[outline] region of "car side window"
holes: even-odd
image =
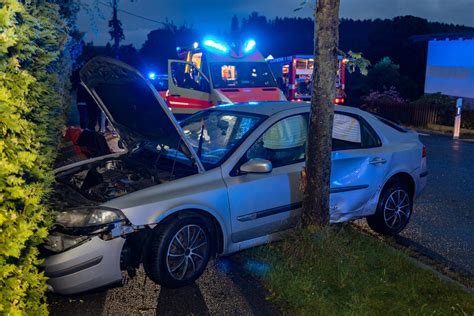
[[[271,161],[274,168],[302,161],[305,159],[305,153],[308,130],[308,114],[302,114],[285,118],[275,123],[268,129],[263,134],[249,149],[246,154],[246,160],[257,158],[265,159]]]
[[[336,113],[334,115],[332,138],[333,150],[357,149],[362,147],[361,130],[360,123],[358,119],[354,117]]]
[[[381,144],[380,140],[373,130],[368,125],[366,122],[354,116],[346,115],[335,112],[334,119],[332,137],[332,147],[333,151],[353,149],[368,148],[380,146]]]
[[[171,75],[174,83],[177,87],[182,88],[205,92],[209,92],[210,88],[209,83],[206,78],[203,77],[197,68],[193,65],[188,64],[180,62],[172,62],[171,65]]]

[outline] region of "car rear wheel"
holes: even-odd
[[[405,228],[409,221],[412,213],[413,204],[412,197],[408,188],[408,186],[401,182],[395,181],[386,187],[381,194],[375,215],[367,216],[367,223],[371,229],[379,233],[387,235],[395,235],[401,232]]]
[[[211,233],[207,221],[199,217],[191,215],[185,215],[170,220],[154,229],[145,250],[143,263],[147,276],[156,283],[168,288],[177,288],[193,282],[202,274],[207,265],[213,248],[212,245]]]

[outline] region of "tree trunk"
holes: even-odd
[[[306,161],[306,166],[303,179],[304,187],[303,213],[302,220],[303,225],[327,226],[329,222],[329,203],[331,166],[332,132],[334,109],[333,101],[335,97],[335,81],[337,69],[337,50],[339,38],[339,0],[317,0],[315,12],[315,51],[310,121]]]

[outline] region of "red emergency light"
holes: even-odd
[[[344,98],[336,98],[335,101],[336,104],[340,104],[344,103],[345,99],[344,101]]]

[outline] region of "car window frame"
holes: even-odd
[[[252,144],[248,147],[235,165],[231,170],[229,174],[232,178],[233,177],[244,175],[239,173],[239,169],[244,163],[248,161],[247,158],[247,153],[266,132],[276,124],[288,118],[300,115],[306,116],[308,125],[307,128],[309,133],[310,112],[301,112],[299,113],[292,114],[279,119],[274,122],[261,133]],[[305,154],[304,158],[298,160],[293,162],[277,166],[276,168],[284,167],[290,165],[297,164],[306,161],[306,151],[307,143],[305,146]]]
[[[335,111],[334,114],[345,115],[353,118],[357,120],[358,119],[361,136],[361,146],[356,148],[348,148],[334,149],[333,145],[332,147],[332,152],[340,151],[355,150],[363,149],[376,148],[380,147],[383,145],[382,141],[380,137],[373,127],[367,121],[367,120],[360,115],[354,113],[339,111]],[[368,132],[373,136],[376,142],[376,144],[372,146],[364,146],[363,134],[362,129],[364,126]],[[332,139],[332,135],[331,133],[331,137]]]

